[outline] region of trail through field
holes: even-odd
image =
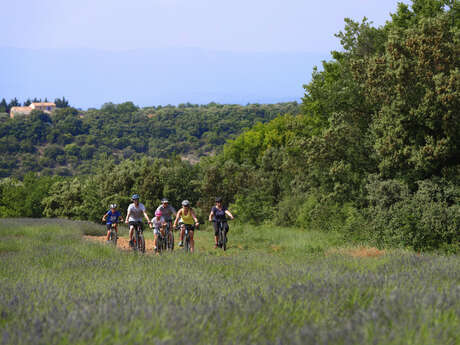
[[[341,248],[335,247],[325,251],[325,256],[334,255],[341,255],[350,256],[356,258],[374,258],[384,256],[387,252],[384,250],[380,250],[374,247],[358,246],[360,247],[345,248]],[[129,246],[129,238],[120,236],[117,242],[117,248],[124,250],[132,250]],[[85,235],[84,238],[93,241],[98,242],[105,245],[107,241],[105,235],[101,236],[93,236]],[[149,238],[145,238],[146,244],[146,252],[153,252],[154,245],[153,243],[153,239]],[[204,250],[208,249],[200,242],[195,238],[195,245],[197,250]],[[275,252],[279,252],[280,248],[279,246],[272,245],[268,247]],[[244,249],[240,244],[235,247],[242,251]],[[176,239],[176,247],[178,242]]]
[[[129,239],[124,237],[119,237],[117,243],[117,248],[119,248],[123,250],[132,250],[129,246]],[[84,238],[89,240],[98,242],[104,244],[106,244],[107,240],[105,235],[103,236],[91,236],[85,235]],[[153,247],[154,247],[153,243],[153,239],[149,239],[147,238],[145,239],[146,243],[146,251],[153,251]]]

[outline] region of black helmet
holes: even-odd
[[[169,203],[169,200],[167,198],[163,198],[161,201],[161,203]]]
[[[216,204],[217,202],[221,203],[222,201],[222,197],[216,197],[215,200]]]

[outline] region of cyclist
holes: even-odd
[[[174,223],[174,229],[179,221],[180,224],[184,224],[189,229],[190,233],[190,247],[192,253],[194,250],[194,242],[193,237],[195,228],[198,228],[199,224],[198,220],[193,210],[190,206],[190,202],[187,200],[182,201],[182,207],[177,213]],[[183,245],[183,241],[185,233],[185,228],[181,227],[180,235],[180,239],[179,246],[182,247]]]
[[[215,198],[216,205],[212,207],[209,217],[209,221],[213,223],[215,239],[215,244],[214,248],[218,248],[218,241],[219,231],[218,222],[222,222],[224,229],[225,233],[228,233],[229,229],[226,216],[229,216],[233,221],[234,217],[230,212],[222,203],[222,198],[220,197]]]
[[[133,194],[132,199],[133,203],[130,204],[127,211],[126,222],[129,226],[130,230],[129,231],[129,236],[130,240],[129,243],[130,247],[134,247],[133,240],[133,234],[134,228],[138,223],[143,230],[142,219],[142,215],[146,218],[150,226],[151,222],[145,208],[143,204],[139,202],[139,198],[140,198],[138,194]]]
[[[166,223],[164,217],[162,216],[162,212],[157,210],[155,213],[155,216],[151,221],[150,227],[153,228],[154,238],[154,250],[156,253],[158,246],[158,235],[161,233],[164,237],[165,233],[165,229]]]
[[[168,199],[164,198],[161,201],[162,203],[157,209],[156,211],[160,211],[166,223],[166,226],[168,226],[170,231],[169,232],[170,242],[173,243],[173,239],[172,232],[173,228],[171,227],[172,223],[172,217],[175,217],[176,213],[176,211],[169,203]]]
[[[117,204],[112,204],[110,205],[110,209],[102,218],[102,222],[106,221],[107,231],[107,241],[109,241],[110,230],[113,223],[114,225],[115,223],[115,228],[117,239],[118,237],[118,229],[117,225],[119,220],[122,222],[123,221],[123,217],[122,217],[120,212],[117,209]]]

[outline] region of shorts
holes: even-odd
[[[106,227],[109,232],[110,228],[111,230],[112,224],[106,224]]]
[[[184,224],[187,230],[190,231],[194,231],[195,229],[195,225],[188,224]]]
[[[159,235],[160,233],[160,229],[158,228],[153,228],[153,231],[154,235]]]
[[[218,236],[219,234],[218,221],[213,221],[214,232],[215,236]],[[229,229],[229,227],[226,221],[221,221],[222,224],[224,229],[225,233],[228,233]]]
[[[143,225],[142,221],[129,221],[129,225],[130,229],[132,227],[130,226],[137,227],[135,226],[139,224],[141,230],[143,231]]]

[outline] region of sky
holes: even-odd
[[[382,0],[337,0],[321,1],[299,0],[132,0],[128,1],[114,0],[0,0],[0,60],[0,72],[8,72],[9,80],[0,81],[0,96],[32,97],[36,96],[52,98],[65,94],[68,98],[77,100],[82,107],[97,106],[108,100],[131,100],[142,105],[152,102],[167,103],[219,101],[239,103],[263,101],[275,102],[278,94],[280,100],[301,98],[303,93],[302,84],[308,81],[313,65],[319,65],[322,58],[327,60],[329,51],[339,49],[339,41],[333,34],[343,29],[345,16],[359,21],[365,16],[378,25],[382,25],[396,9],[396,1]],[[111,63],[116,71],[134,65],[140,60],[146,69],[145,76],[140,69],[139,82],[144,85],[147,79],[152,82],[150,91],[123,87],[124,78],[118,82],[97,80],[98,86],[107,88],[100,98],[62,78],[58,80],[61,85],[51,85],[57,80],[49,81],[43,76],[38,79],[32,75],[24,75],[24,70],[35,71],[51,70],[54,66],[42,56],[54,53],[49,59],[64,67],[69,52],[83,52],[86,58],[69,66],[77,76]],[[192,95],[194,90],[177,87],[163,93],[163,97],[150,97],[163,87],[156,83],[158,58],[163,65],[162,71],[175,76],[170,85],[177,85],[194,73],[194,65],[187,65],[178,76],[176,72],[178,60],[169,66],[167,60],[172,52],[180,55],[189,62],[199,51],[195,66],[203,72],[203,80],[222,73],[221,85],[218,80],[207,87],[198,80],[199,97]],[[258,92],[257,86],[275,82],[270,73],[283,74],[282,66],[295,63],[286,70],[281,85],[273,84],[271,89],[262,86]],[[265,60],[265,70],[252,76],[248,67]],[[241,79],[228,82],[231,75],[222,71],[240,71]],[[202,57],[215,57],[209,74]],[[136,84],[137,79],[130,77],[128,82]],[[86,74],[88,81],[98,76]],[[292,84],[288,87],[284,79],[292,80]],[[244,87],[251,83],[251,93]],[[252,77],[267,79],[255,81]],[[224,87],[227,83],[231,86],[228,90]],[[41,59],[44,63],[33,62]]]

